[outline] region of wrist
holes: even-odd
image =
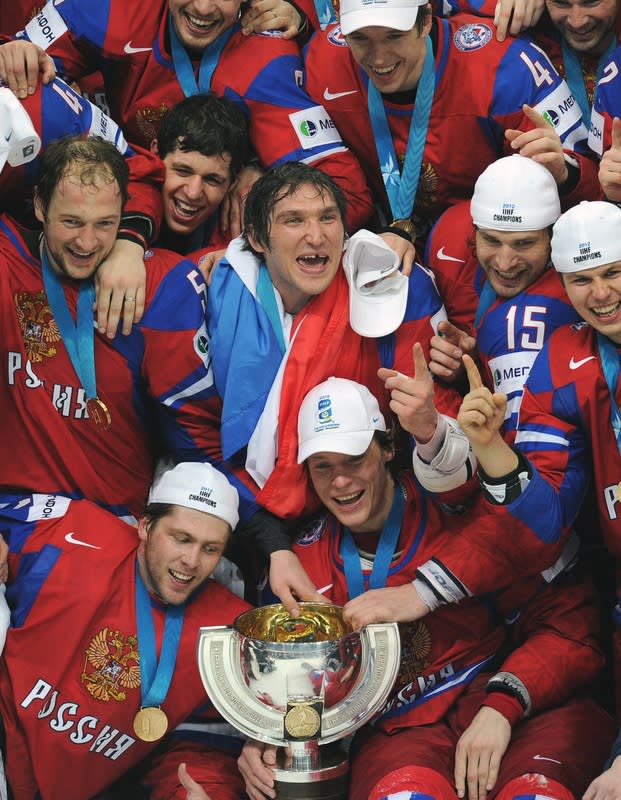
[[[489,443],[484,446],[472,445],[472,450],[477,459],[479,466],[485,477],[493,479],[503,477],[515,470],[518,465],[518,456],[504,440],[498,431]]]

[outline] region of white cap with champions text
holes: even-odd
[[[308,391],[301,405],[298,417],[298,463],[302,463],[310,456],[319,452],[331,452],[357,456],[365,452],[371,443],[374,431],[386,431],[386,424],[376,399],[365,386],[347,379],[332,377]]]
[[[149,495],[148,503],[168,503],[201,511],[224,520],[234,529],[239,521],[238,509],[239,499],[237,490],[232,486],[224,475],[208,463],[196,462],[182,462],[171,468],[163,468],[157,471]]]
[[[602,201],[584,201],[565,212],[554,225],[551,246],[551,259],[556,270],[561,273],[571,273],[589,269],[621,261],[621,209],[610,203]]]
[[[483,171],[476,182],[470,206],[474,225],[483,229],[513,231],[529,231],[542,230],[552,225],[558,218],[561,211],[557,185],[550,171],[544,166],[524,156],[515,154],[496,160]]]
[[[346,35],[365,27],[378,26],[404,31],[412,30],[416,22],[419,7],[427,4],[428,0],[341,0],[339,5],[340,9],[339,16],[341,32]]]

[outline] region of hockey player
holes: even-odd
[[[98,276],[101,280],[98,285],[98,322],[102,331],[114,336],[118,314],[108,317],[107,300],[120,312],[126,295],[125,331],[129,332],[135,313],[141,315],[144,303],[143,290],[132,280],[134,273],[141,271],[144,252],[158,234],[162,209],[161,186],[163,170],[160,160],[147,151],[128,145],[118,125],[95,105],[82,97],[62,80],[56,78],[48,84],[38,86],[36,92],[20,101],[5,86],[0,86],[0,116],[3,136],[0,180],[1,210],[32,227],[32,194],[38,171],[38,156],[50,142],[68,135],[98,136],[113,143],[126,158],[130,169],[129,190],[115,244]],[[114,275],[119,266],[123,277],[116,287],[116,295],[107,287],[107,275]]]
[[[598,197],[595,163],[585,157],[587,132],[566,83],[558,75],[543,52],[526,37],[500,43],[494,39],[491,26],[479,17],[458,15],[447,20],[432,17],[430,5],[414,0],[404,5],[395,1],[370,3],[359,0],[344,0],[340,9],[340,25],[317,34],[308,45],[305,61],[306,88],[311,97],[325,106],[348,147],[364,166],[367,179],[390,224],[412,233],[413,221],[420,220],[422,235],[446,207],[471,196],[476,178],[495,158],[514,151],[544,163],[556,179],[563,202],[569,205],[580,199]]]
[[[113,341],[93,330],[92,278],[115,242],[126,192],[127,164],[111,143],[92,138],[69,138],[50,143],[42,157],[34,209],[44,232],[22,230],[6,215],[0,218],[2,335],[6,364],[0,387],[2,437],[14,456],[0,468],[0,490],[66,492],[112,506],[121,514],[140,512],[151,480],[154,454],[163,446],[176,454],[177,459],[204,459],[209,414],[205,405],[210,373],[205,345],[204,282],[194,265],[167,251],[149,251],[145,316],[128,337],[117,336]]]
[[[536,355],[554,329],[567,323],[578,321],[579,317],[571,305],[550,261],[552,225],[561,213],[556,184],[548,170],[530,159],[515,154],[498,160],[489,166],[477,180],[471,202],[460,203],[445,212],[432,231],[428,244],[425,262],[433,271],[451,323],[440,324],[441,335],[432,340],[430,369],[438,377],[451,380],[462,366],[459,342],[469,335],[476,336],[476,351],[488,386],[509,395],[505,433],[515,430],[522,389]]]
[[[338,181],[349,199],[348,224],[355,231],[372,216],[371,198],[361,168],[344,145],[336,127],[322,105],[313,102],[301,88],[302,68],[297,43],[269,35],[243,36],[238,20],[240,0],[219,0],[209,5],[197,0],[160,0],[156,5],[135,3],[129,6],[122,0],[66,0],[59,6],[51,0],[13,41],[0,46],[0,74],[15,84],[15,75],[23,74],[27,58],[30,71],[36,73],[40,57],[44,65],[44,80],[52,69],[46,55],[53,57],[61,75],[76,79],[95,68],[104,67],[105,87],[110,113],[131,142],[148,148],[166,112],[185,96],[211,91],[239,103],[248,117],[252,144],[264,168],[286,160],[300,160],[319,166]]]
[[[185,254],[204,248],[219,249],[228,246],[231,237],[224,234],[220,226],[220,212],[227,193],[247,161],[248,149],[248,130],[245,117],[240,107],[229,100],[212,95],[194,95],[181,101],[164,117],[156,139],[152,143],[151,148],[163,161],[165,172],[162,188],[163,224],[157,245]]]
[[[523,156],[515,155],[494,161],[478,178],[471,202],[460,203],[447,210],[433,228],[427,247],[426,262],[432,269],[450,320],[438,323],[439,333],[431,338],[429,371],[443,380],[456,381],[462,377],[463,367],[461,359],[464,352],[478,358],[487,385],[509,396],[503,430],[508,442],[513,440],[524,382],[539,350],[555,328],[579,319],[554,271],[550,267],[550,245],[552,225],[561,213],[558,192],[552,175],[543,166]],[[477,468],[466,437],[455,421],[439,415],[437,428],[428,442],[419,442],[414,452],[413,467],[419,481],[430,491],[443,493],[464,486],[457,495],[442,497],[442,502],[459,503],[472,498],[468,482]],[[411,379],[386,369],[380,374],[392,394],[399,392],[393,407],[403,428],[408,431],[418,403],[419,385],[428,367],[421,361]]]
[[[376,720],[357,734],[350,749],[351,769],[350,797],[388,800],[421,795],[443,800],[467,795],[471,800],[539,794],[565,800],[581,796],[616,730],[613,721],[591,701],[576,695],[602,663],[595,639],[597,612],[590,589],[567,578],[552,586],[552,569],[545,580],[541,575],[512,587],[495,598],[496,612],[516,614],[509,636],[493,612],[491,598],[473,598],[434,611],[423,622],[400,624],[402,650],[400,671],[388,701]],[[306,465],[312,483],[325,508],[325,515],[302,529],[294,547],[316,585],[324,586],[326,599],[344,606],[347,617],[350,599],[366,594],[388,620],[401,621],[406,608],[393,618],[383,608],[384,594],[414,578],[417,566],[468,525],[478,525],[478,519],[444,518],[407,471],[393,476],[389,464],[395,453],[377,401],[363,385],[332,377],[309,391],[300,407],[298,459]],[[245,747],[240,764],[251,800],[274,795],[271,773],[264,763],[274,763],[272,749],[252,742]],[[510,640],[516,649],[494,664],[494,653]],[[490,735],[484,747],[484,730]]]
[[[526,521],[541,551],[562,540],[579,509],[591,479],[603,538],[616,564],[621,554],[621,540],[616,509],[619,501],[617,476],[621,469],[618,441],[619,420],[617,382],[618,347],[621,342],[620,302],[618,285],[621,254],[615,231],[621,219],[621,211],[610,203],[582,203],[564,214],[554,226],[551,254],[555,268],[560,273],[571,303],[585,321],[560,329],[551,336],[534,363],[523,393],[515,450],[508,447],[496,431],[502,398],[477,385],[465,399],[458,418],[470,439],[483,471],[483,486],[499,517]],[[619,629],[615,630],[616,683],[619,687]]]
[[[44,797],[53,800],[90,800],[134,767],[152,798],[186,797],[177,773],[181,762],[212,800],[240,800],[244,795],[234,759],[239,746],[207,702],[196,659],[197,633],[201,625],[230,624],[248,605],[209,578],[237,521],[237,494],[223,476],[207,463],[183,463],[157,476],[137,530],[91,502],[50,494],[17,495],[1,509],[0,529],[9,544],[11,627],[0,663],[0,707],[5,734],[4,751],[10,794],[16,800]],[[183,725],[198,708],[200,713],[187,728]]]

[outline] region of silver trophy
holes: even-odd
[[[371,719],[386,701],[398,672],[400,657],[400,641],[397,623],[372,624],[355,633],[342,617],[342,608],[326,603],[300,603],[300,617],[292,618],[282,605],[265,606],[245,612],[236,619],[233,626],[202,627],[199,634],[198,660],[201,677],[210,699],[218,710],[231,724],[248,737],[283,748],[274,777],[278,800],[342,800],[347,799],[348,761],[341,741]]]

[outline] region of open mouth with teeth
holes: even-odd
[[[302,267],[303,270],[309,272],[322,271],[327,265],[329,261],[329,256],[315,253],[300,256],[296,259],[298,264]]]
[[[494,275],[500,284],[508,285],[512,285],[522,277],[524,273],[524,270],[517,270],[510,272],[501,272],[493,268]]]
[[[599,307],[590,309],[592,313],[600,319],[604,319],[609,318],[615,316],[621,306],[621,301],[604,306]]]
[[[178,572],[172,569],[168,569],[168,574],[172,577],[173,581],[180,585],[186,586],[190,584],[194,580],[194,576],[190,576],[184,573]]]
[[[364,491],[363,489],[362,491],[355,493],[338,497],[333,497],[334,502],[338,505],[342,507],[351,505],[355,503],[363,497]]]
[[[194,33],[201,35],[202,34],[207,33],[219,25],[220,20],[208,19],[204,19],[193,15],[186,11],[183,14],[188,29]]]
[[[69,247],[68,246],[67,251],[71,257],[75,262],[82,262],[86,263],[90,261],[94,256],[96,251],[83,252]]]
[[[172,198],[173,209],[176,216],[186,220],[191,220],[203,210],[203,206],[196,207],[176,198]]]
[[[397,68],[400,62],[398,62],[386,67],[373,67],[372,69],[373,73],[381,77],[385,77],[391,75]]]

